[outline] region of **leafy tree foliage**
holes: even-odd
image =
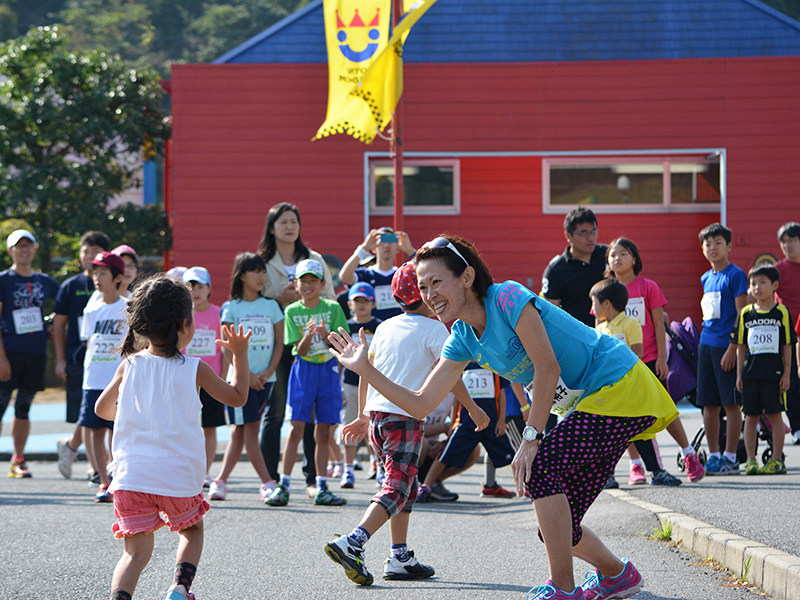
[[[65,51],[66,39],[57,28],[38,28],[19,39],[0,44],[0,214],[25,220],[32,226],[37,239],[43,268],[48,271],[56,233],[75,237],[87,229],[101,229],[105,226],[108,201],[113,196],[137,183],[142,149],[146,142],[153,155],[161,153],[169,132],[162,109],[162,94],[155,71],[130,69],[119,57],[97,52],[78,55]]]

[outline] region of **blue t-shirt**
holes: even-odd
[[[370,343],[377,327],[383,321],[374,317],[366,323],[359,323],[353,318],[347,320],[349,331],[354,340],[358,341],[358,335],[359,329],[363,327],[368,344]],[[343,378],[343,383],[351,385],[359,385],[359,376],[354,372],[348,369],[344,369]]]
[[[721,348],[727,348],[730,342],[731,333],[735,325],[738,314],[735,303],[735,297],[747,293],[748,285],[748,278],[742,269],[730,263],[726,268],[716,273],[711,269],[701,276],[704,294],[701,303],[703,315],[703,325],[699,340],[701,344]]]
[[[0,301],[2,301],[2,315],[0,319],[0,329],[5,349],[10,352],[43,355],[47,353],[47,334],[43,321],[43,305],[47,300],[55,297],[59,289],[58,283],[48,275],[35,272],[31,277],[24,277],[9,269],[0,273]]]
[[[577,320],[561,309],[542,299],[517,282],[507,281],[501,284],[492,284],[484,301],[486,316],[486,328],[479,341],[472,327],[459,320],[455,322],[442,352],[442,357],[456,361],[476,360],[483,368],[488,368],[506,379],[526,385],[532,382],[534,374],[533,365],[515,331],[516,324],[525,306],[531,302],[539,313],[561,369],[560,377],[564,385],[573,390],[585,390],[584,396],[594,393],[602,387],[616,383],[636,364],[638,358],[624,343],[610,336],[601,334]]]
[[[58,315],[64,315],[68,316],[66,347],[66,359],[74,362],[78,353],[85,346],[85,342],[80,339],[80,329],[79,318],[83,316],[84,310],[95,288],[92,278],[81,272],[63,282],[56,297],[54,312]]]
[[[391,283],[397,267],[393,267],[389,272],[383,272],[374,267],[358,267],[355,272],[355,277],[358,282],[365,282],[371,284],[375,291],[375,306],[372,315],[382,321],[394,316],[401,314],[402,310],[394,298],[391,289]]]
[[[232,323],[237,329],[240,324],[245,334],[249,330],[253,331],[248,343],[248,359],[250,372],[257,374],[262,372],[269,368],[275,346],[275,324],[284,320],[284,315],[277,301],[270,298],[260,297],[251,302],[240,299],[231,299],[224,303],[221,310],[220,323]],[[274,372],[268,381],[275,382],[277,377]],[[232,377],[232,370],[228,372]]]

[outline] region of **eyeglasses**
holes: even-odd
[[[595,226],[595,228],[588,230],[577,231],[572,234],[574,236],[586,239],[586,238],[593,237],[597,236],[598,230]]]
[[[457,256],[463,260],[466,266],[470,266],[468,262],[464,257],[458,250],[447,238],[443,237],[439,237],[423,245],[423,248],[448,248],[454,252]]]

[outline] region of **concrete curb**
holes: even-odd
[[[605,490],[612,496],[653,513],[660,518],[672,524],[672,539],[680,543],[681,547],[703,558],[712,557],[720,562],[738,577],[742,577],[745,571],[745,566],[749,560],[747,581],[779,600],[800,600],[800,557],[795,556],[712,526],[703,522],[658,505],[644,501],[623,490]]]

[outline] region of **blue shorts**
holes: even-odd
[[[495,430],[497,419],[497,407],[495,398],[474,399],[477,405],[483,409],[490,418],[490,423],[486,428],[480,431],[475,431],[476,424],[469,416],[468,411],[462,406],[457,425],[449,437],[445,447],[438,458],[445,465],[456,468],[463,468],[476,446],[480,443],[485,449],[493,465],[498,468],[510,465],[515,452],[507,435],[496,437]]]
[[[270,399],[274,383],[270,382],[265,384],[264,390],[259,390],[249,389],[248,399],[246,403],[243,407],[236,407],[226,406],[228,413],[229,420],[231,425],[241,426],[248,423],[259,422],[267,403]]]
[[[736,388],[736,367],[727,372],[722,370],[720,362],[728,347],[720,348],[699,343],[698,351],[697,406],[721,406],[737,404],[741,404]]]
[[[80,412],[77,424],[81,426],[93,429],[108,428],[113,430],[114,422],[103,419],[95,414],[95,407],[97,400],[104,390],[90,390],[84,389],[83,394]]]
[[[321,364],[311,363],[302,359],[296,359],[291,366],[288,385],[287,403],[289,419],[307,423],[311,422],[312,413],[315,414],[316,423],[329,424],[337,424],[341,422],[341,412],[343,404],[338,362],[334,359]]]

